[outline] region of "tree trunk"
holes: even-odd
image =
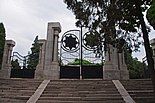
[[[148,68],[150,72],[152,82],[154,91],[155,93],[155,72],[154,65],[153,54],[152,47],[151,49],[148,35],[148,31],[147,31],[145,22],[143,16],[142,11],[139,6],[139,18],[142,30],[143,35],[144,45],[146,53],[146,56],[148,64]]]

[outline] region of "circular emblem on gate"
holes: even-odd
[[[83,43],[85,48],[91,50],[96,50],[100,43],[100,35],[96,32],[90,31],[92,32],[86,32],[83,37]]]
[[[73,34],[69,33],[67,34],[66,34],[63,36],[61,41],[62,45],[61,44],[62,48],[63,49],[68,52],[74,52],[78,50],[79,48],[79,40],[77,36]]]

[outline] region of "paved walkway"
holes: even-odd
[[[119,80],[112,80],[115,85],[116,89],[117,88],[123,99],[126,103],[136,103],[131,97],[124,87],[120,82]]]
[[[50,81],[51,80],[44,80],[39,86],[37,90],[35,92],[29,99],[26,103],[36,103],[39,98],[48,84]]]

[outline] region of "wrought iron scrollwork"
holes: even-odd
[[[96,31],[90,31],[83,34],[82,34],[80,30],[71,30],[66,32],[62,35],[60,49],[60,64],[67,65],[71,62],[72,62],[76,59],[77,59],[81,60],[81,64],[78,65],[82,65],[82,61],[85,60],[87,60],[95,64],[103,62],[103,55],[102,48],[101,35]]]
[[[27,68],[27,64],[29,56],[30,55],[24,56],[23,56],[17,52],[13,52],[12,61],[13,61],[17,60],[15,61],[19,62],[19,67],[20,65],[21,69],[26,69]]]
[[[87,32],[83,35],[83,44],[85,48],[85,49],[90,50],[97,50],[98,46],[99,48],[100,42],[100,35],[98,33],[91,31]]]
[[[61,44],[62,49],[68,52],[76,52],[79,48],[79,41],[78,37],[74,34],[70,33],[66,33],[65,36],[64,34],[61,41],[62,45]]]

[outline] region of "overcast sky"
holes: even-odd
[[[16,42],[16,46],[14,47],[14,51],[18,51],[19,53],[23,55],[27,55],[28,51],[30,51],[30,48],[33,42],[35,37],[38,35],[40,39],[46,39],[47,31],[47,26],[48,22],[60,22],[62,29],[61,35],[68,30],[73,29],[79,29],[75,27],[75,17],[71,11],[66,8],[66,4],[62,1],[64,0],[0,0],[0,22],[3,22],[6,30],[6,39],[11,39],[15,41]],[[145,55],[144,50],[145,49],[141,48],[141,52],[135,53],[134,52],[134,56],[139,57],[137,58],[142,59]],[[155,33],[153,30],[150,34],[150,39],[155,38]]]
[[[39,37],[40,38],[44,38],[45,40],[47,33],[47,26],[48,22],[60,22],[62,27],[62,31],[61,34],[66,31],[70,29],[75,29],[75,21],[73,13],[66,8],[66,4],[62,2],[64,1],[62,0],[0,0],[0,22],[3,22],[6,30],[6,38],[14,40],[16,43],[16,47],[15,45],[14,51],[18,51],[19,52],[23,55],[26,55],[30,49],[31,46],[37,34]]]

